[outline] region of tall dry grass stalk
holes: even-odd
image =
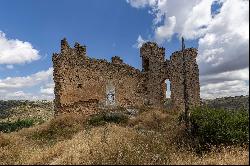
[[[249,164],[248,156],[248,149],[241,147],[215,148],[209,153],[199,156],[194,152],[184,146],[179,146],[175,141],[181,137],[182,128],[177,124],[177,115],[172,113],[167,113],[159,110],[142,112],[138,117],[129,120],[126,125],[108,124],[96,127],[91,127],[86,125],[86,118],[74,115],[67,115],[60,117],[42,125],[35,127],[8,134],[0,134],[0,164]]]

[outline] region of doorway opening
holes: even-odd
[[[166,91],[165,89],[165,94],[164,103],[165,107],[170,109],[171,107],[171,83],[169,79],[166,79],[165,81]]]
[[[113,81],[108,81],[107,85],[106,86],[106,105],[110,106],[115,105],[115,88],[112,82]]]

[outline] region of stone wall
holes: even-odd
[[[140,51],[142,59],[142,71],[146,78],[144,82],[145,87],[146,95],[145,97],[148,105],[161,106],[163,105],[164,99],[166,96],[166,89],[170,88],[171,93],[172,107],[177,110],[185,110],[185,102],[189,108],[195,106],[199,106],[200,102],[200,95],[199,74],[199,70],[196,61],[197,54],[197,50],[193,48],[184,49],[183,51],[177,51],[173,53],[169,60],[165,60],[165,49],[152,42],[147,42],[141,47]],[[166,86],[165,79],[169,79],[171,83],[171,87]],[[184,84],[186,85],[187,96],[184,96]],[[186,71],[184,74],[184,62],[183,55],[186,61],[185,66]],[[184,83],[184,77],[186,77],[186,82]]]
[[[167,79],[167,77],[165,71],[167,71],[167,69],[164,62],[165,60],[165,49],[163,48],[158,47],[156,43],[150,42],[144,44],[143,45],[140,50],[140,52],[142,59],[142,72],[146,78],[144,82],[145,89],[146,95],[145,97],[148,105],[160,106],[163,105],[166,89],[165,79]]]
[[[171,72],[170,71],[171,91],[171,97],[174,109],[179,110],[184,110],[185,108],[185,101],[188,108],[201,105],[200,104],[200,92],[199,75],[199,71],[198,66],[196,62],[197,52],[197,50],[193,48],[187,48],[189,49],[185,49],[182,51],[178,51],[174,52],[170,58],[170,65],[169,69]],[[187,96],[184,96],[184,77],[186,77],[186,86]],[[184,74],[184,66],[183,55],[186,62],[185,64],[185,68],[186,72]]]
[[[91,111],[98,110],[94,108],[109,106],[120,106],[124,107],[135,106],[139,106],[143,105],[143,91],[139,89],[141,88],[143,74],[138,70],[122,62],[122,60],[117,56],[112,58],[112,63],[105,60],[98,60],[90,58],[86,55],[86,47],[76,44],[75,48],[70,48],[65,40],[62,40],[61,45],[62,49],[60,54],[54,54],[53,57],[54,70],[55,92],[55,108],[58,112],[81,111],[84,107],[91,108]]]
[[[82,112],[86,114],[92,114],[98,112],[99,108],[110,107],[136,107],[146,105],[158,107],[163,107],[165,95],[167,87],[164,80],[169,79],[171,83],[171,96],[173,107],[178,110],[184,110],[186,102],[189,106],[198,106],[200,101],[199,70],[196,62],[197,50],[193,48],[186,49],[182,51],[178,51],[172,54],[170,60],[165,60],[165,49],[152,42],[147,42],[141,47],[140,52],[142,59],[142,71],[125,64],[121,58],[117,56],[113,57],[111,62],[100,59],[89,58],[86,54],[86,47],[76,43],[73,49],[70,47],[65,38],[61,42],[61,52],[53,54],[52,61],[53,59],[55,90],[55,113],[72,112]],[[188,94],[185,99],[184,92],[184,76],[187,78],[186,85]],[[186,75],[184,75],[183,69],[183,52],[185,56]]]

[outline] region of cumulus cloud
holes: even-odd
[[[204,98],[216,98],[228,96],[233,96],[248,95],[249,93],[249,86],[247,82],[239,80],[235,80],[233,81],[229,81],[214,83],[209,84],[211,83],[206,84],[203,86],[201,86],[201,97]]]
[[[177,17],[173,16],[171,17],[166,18],[167,20],[166,19],[163,26],[161,26],[157,27],[155,31],[155,34],[156,40],[160,42],[160,43],[163,42],[164,39],[169,39],[169,41],[174,33],[174,29],[176,25],[176,18]]]
[[[37,60],[40,58],[39,53],[36,49],[34,49],[32,45],[28,42],[21,41],[17,39],[8,39],[5,34],[1,30],[0,33],[0,64],[20,64],[32,62],[32,61]]]
[[[218,74],[206,75],[202,75],[200,76],[201,84],[202,86],[208,84],[218,83],[228,81],[238,80],[243,81],[248,81],[249,79],[249,68],[246,68],[244,69],[232,71],[223,72]]]
[[[49,68],[49,69],[45,71],[41,71],[36,73],[29,76],[23,77],[8,77],[4,79],[0,79],[0,89],[9,89],[16,88],[31,87],[33,86],[47,81],[50,80],[53,73],[53,68]]]
[[[198,48],[199,54],[197,60],[200,69],[201,91],[201,96],[212,98],[220,96],[233,95],[242,93],[243,95],[250,92],[246,90],[249,86],[248,84],[249,78],[247,75],[249,74],[249,1],[245,0],[163,0],[145,0],[141,1],[137,0],[127,0],[127,2],[131,4],[132,7],[139,8],[149,7],[150,11],[149,12],[154,15],[155,19],[151,22],[154,28],[154,38],[150,40],[155,40],[161,43],[170,40],[173,35],[182,36],[189,40],[198,40]],[[234,83],[238,83],[237,87]],[[218,6],[215,9],[214,6]],[[214,86],[214,92],[212,91]]]
[[[180,36],[184,36],[187,39],[193,39],[205,33],[204,27],[208,25],[212,17],[211,14],[211,4],[216,0],[177,0],[179,1],[173,0],[145,0],[141,1],[137,0],[128,0],[126,1],[136,8],[150,7],[151,10],[149,12],[155,16],[153,23],[155,26],[155,38],[158,42],[162,42],[165,40],[171,39],[172,35],[177,34]]]
[[[212,19],[211,10],[211,6],[214,1],[212,0],[204,0],[199,2],[193,6],[191,12],[188,14],[186,19],[184,23],[183,21],[183,28],[180,33],[183,36],[188,39],[194,39],[199,37],[205,34],[207,30],[207,26],[211,23]]]
[[[11,99],[24,99],[35,100],[46,99],[51,100],[55,97],[54,96],[53,90],[54,86],[52,75],[53,75],[53,68],[49,68],[48,70],[40,71],[34,74],[28,75],[30,76],[20,77],[8,77],[4,79],[0,79],[0,99],[6,100]],[[41,91],[37,91],[37,86],[39,90],[39,86]]]
[[[207,28],[207,32],[204,37],[199,39],[199,53],[198,62],[201,67],[201,74],[215,74],[227,71],[231,71],[238,70],[249,67],[249,15],[249,1],[232,0],[228,0],[223,3],[221,8],[220,13],[215,16]]]
[[[249,83],[246,82],[249,81],[249,10],[249,2],[245,1],[227,0],[223,4],[220,10],[220,13],[215,16],[207,28],[207,32],[203,37],[199,39],[199,54],[198,61],[200,68],[201,79],[202,85],[201,90],[202,94],[206,97],[219,96],[228,96],[249,94]],[[210,88],[214,86],[214,91]]]

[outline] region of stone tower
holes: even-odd
[[[145,89],[145,93],[146,99],[145,104],[150,105],[160,106],[163,105],[166,89],[165,84],[165,80],[167,76],[164,69],[165,65],[165,48],[159,47],[156,43],[150,42],[144,43],[140,50],[140,55],[142,58],[142,71],[145,77],[144,85]]]
[[[172,71],[169,73],[171,85],[171,98],[173,106],[174,109],[183,111],[185,110],[185,106],[189,108],[200,105],[200,92],[199,75],[199,71],[198,66],[196,62],[197,53],[197,49],[193,48],[189,48],[185,49],[181,50],[183,51],[178,51],[174,52],[170,58],[170,64],[168,70]],[[184,83],[184,79],[185,77],[186,81]],[[186,87],[186,92],[185,91],[184,87]],[[186,93],[186,96],[184,94]]]
[[[152,42],[148,42],[143,44],[140,50],[140,55],[142,59],[142,72],[144,75],[145,105],[163,106],[167,88],[170,88],[171,94],[172,107],[177,110],[185,111],[185,107],[191,108],[193,106],[200,106],[200,92],[199,75],[199,71],[198,66],[196,62],[197,53],[197,49],[193,48],[183,49],[181,51],[177,51],[173,53],[169,60],[165,60],[165,49]],[[169,79],[171,83],[171,87],[166,87],[165,79]],[[184,78],[187,80],[184,82]],[[185,88],[186,90],[184,94]]]

